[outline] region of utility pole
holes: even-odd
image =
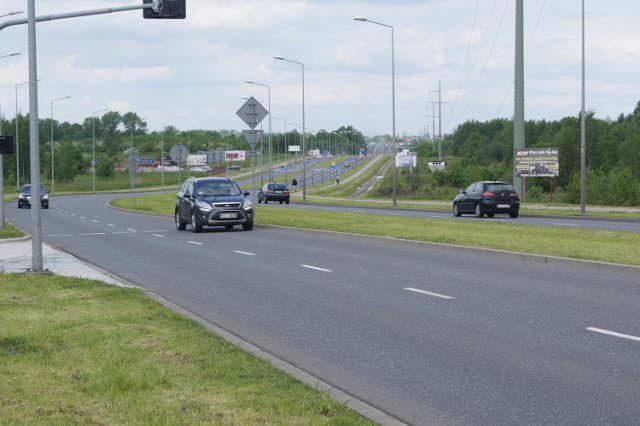
[[[525,148],[525,133],[524,110],[524,60],[523,37],[523,0],[516,0],[516,34],[515,57],[515,79],[514,122],[514,153],[516,148]],[[515,172],[515,155],[514,155],[513,166],[513,185],[523,201],[525,196],[525,182],[524,178],[517,176]]]

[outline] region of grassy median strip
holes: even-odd
[[[354,233],[422,241],[480,247],[571,258],[634,265],[640,265],[640,234],[629,232],[537,226],[498,222],[493,220],[471,221],[456,219],[422,218],[378,215],[374,214],[329,212],[310,210],[279,208],[280,206],[258,205],[255,223]],[[111,204],[124,208],[131,208],[173,215],[175,204],[175,194],[162,194],[136,197],[136,206],[131,198],[116,200]]]
[[[198,324],[163,307],[137,290],[105,285],[100,282],[49,275],[0,274],[0,424],[178,424],[182,425],[199,424],[244,425],[267,424],[333,425],[372,424],[322,392],[305,385],[246,352],[214,335]]]

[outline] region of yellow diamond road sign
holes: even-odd
[[[250,97],[240,109],[236,113],[251,129],[255,129],[256,126],[266,117],[269,112],[253,97]]]

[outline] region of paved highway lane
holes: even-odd
[[[640,270],[607,268],[523,261],[512,255],[495,256],[408,242],[257,226],[253,231],[210,231],[199,234],[175,231],[171,218],[128,213],[104,208],[104,202],[112,196],[53,197],[51,210],[42,211],[45,241],[162,296],[300,368],[410,424],[639,424],[640,416]],[[7,205],[7,218],[27,230],[30,212]]]

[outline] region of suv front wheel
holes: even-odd
[[[177,208],[175,211],[175,222],[177,230],[182,231],[186,229],[186,223],[184,222],[180,219],[179,211]]]
[[[192,211],[191,216],[191,228],[193,233],[198,233],[202,231],[202,225],[198,223],[197,222],[196,215],[195,211]]]

